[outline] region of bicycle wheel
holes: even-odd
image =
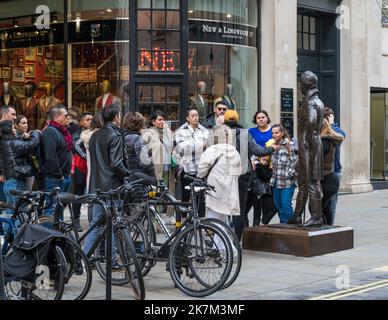
[[[230,241],[225,232],[217,225],[207,222],[198,224],[196,231],[193,225],[182,231],[172,245],[169,258],[169,268],[172,279],[178,288],[186,294],[195,297],[204,297],[212,294],[223,286],[228,278],[233,264],[232,257],[233,253]]]
[[[229,238],[233,247],[232,246],[233,253],[232,257],[233,261],[232,269],[228,279],[224,285],[222,286],[221,291],[231,286],[235,281],[239,275],[241,269],[242,263],[242,252],[239,240],[233,230],[225,223],[217,219],[212,218],[209,218],[202,220],[208,222],[217,224],[225,231]]]
[[[61,300],[63,294],[65,283],[65,277],[67,266],[67,262],[64,254],[62,250],[59,246],[55,246],[50,251],[50,252],[41,264],[37,268],[37,272],[38,272],[35,283],[28,285],[29,298],[33,300]],[[22,288],[25,286],[22,282]]]
[[[68,239],[69,245],[66,251],[67,265],[67,272],[65,278],[65,287],[64,292],[62,296],[62,300],[82,300],[86,297],[89,292],[92,282],[92,272],[89,260],[78,243],[77,243],[72,239]]]
[[[135,247],[130,234],[125,226],[114,226],[115,229],[114,234],[114,242],[112,250],[113,254],[112,265],[112,284],[120,286],[130,284],[131,289],[136,299],[143,300],[145,296],[145,291],[141,268],[137,256]],[[99,274],[104,281],[106,280],[106,259],[105,255],[106,249],[106,241],[102,241],[103,244],[95,251],[96,261],[96,267]]]
[[[147,275],[153,266],[149,261],[149,257],[148,257],[150,250],[150,245],[147,234],[142,224],[141,224],[130,217],[125,217],[125,221],[127,229],[129,232],[134,245],[139,262],[143,277]]]

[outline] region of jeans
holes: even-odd
[[[5,202],[6,200],[3,189],[4,184],[2,183],[4,182],[0,182],[0,201]],[[4,234],[3,225],[4,224],[0,223],[0,235]],[[0,214],[2,214],[2,212],[0,209]]]
[[[6,202],[16,205],[18,197],[10,194],[10,190],[25,191],[26,189],[26,184],[24,180],[21,180],[12,178],[10,179],[5,181],[4,184],[3,189],[5,197]],[[13,214],[12,210],[8,209],[7,210],[7,214],[13,215],[11,214]]]
[[[83,249],[84,253],[87,255],[92,248],[96,240],[101,233],[101,232],[104,227],[104,225],[100,225],[102,226],[96,227],[89,233],[85,239]],[[94,204],[93,203],[92,221],[91,219],[90,226],[92,226],[102,217],[100,216],[104,216],[104,212],[102,206]],[[113,232],[113,226],[112,228],[112,256],[115,257],[115,249],[116,251],[115,238]],[[114,201],[115,207],[117,208],[121,205],[121,201]],[[107,206],[109,209],[112,204],[108,202]],[[113,264],[115,260],[113,257],[112,262]]]
[[[286,223],[290,220],[293,215],[292,199],[294,194],[295,188],[295,186],[292,186],[292,187],[281,189],[274,187],[273,190],[273,194],[275,203],[279,211],[280,224],[281,223]]]
[[[60,188],[60,192],[68,192],[70,191],[71,183],[71,178],[72,177],[68,176],[63,179],[50,178],[46,177],[45,180],[45,191],[48,192],[52,191],[55,187],[59,187]],[[45,212],[46,215],[53,215],[55,207],[57,202],[55,198],[53,200],[53,197],[49,197],[47,200],[47,206],[50,206]],[[63,221],[63,216],[64,208],[60,208],[60,214],[59,218]]]
[[[332,215],[332,222],[334,225],[335,221],[336,211],[338,199],[338,192],[333,196],[331,197],[327,205],[328,206],[330,211]],[[339,181],[339,185],[341,183],[342,175],[341,171],[340,173],[335,173],[338,177]]]
[[[4,183],[3,189],[5,197],[6,202],[16,205],[18,198],[19,197],[10,194],[10,190],[25,191],[26,189],[26,185],[24,180],[15,179],[11,178],[13,179],[6,180]],[[9,224],[4,224],[4,234],[6,235],[10,235],[11,227]],[[12,215],[13,211],[7,208],[6,213],[8,215]],[[16,226],[20,226],[20,222],[19,224],[16,224]]]

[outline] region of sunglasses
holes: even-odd
[[[218,108],[218,111],[225,111],[226,113],[227,109],[228,108]]]

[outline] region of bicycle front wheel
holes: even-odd
[[[208,218],[203,220],[212,223],[218,224],[226,233],[231,241],[233,253],[232,260],[233,258],[233,263],[231,272],[226,283],[222,286],[221,291],[231,286],[235,281],[239,275],[241,269],[242,263],[242,252],[239,240],[234,232],[226,223],[214,218]]]
[[[182,231],[172,245],[169,258],[169,268],[172,279],[178,288],[186,294],[195,297],[204,297],[212,294],[221,288],[227,280],[231,271],[233,262],[232,257],[233,253],[231,244],[229,239],[225,232],[217,225],[207,222],[201,222],[197,227],[191,226]]]
[[[133,295],[137,299],[142,301],[145,297],[145,290],[142,272],[137,255],[136,250],[129,232],[125,226],[114,226],[115,229],[112,247],[112,284],[114,285],[123,286],[129,284]],[[96,263],[97,271],[104,281],[106,280],[106,241],[102,241],[100,247],[96,249],[95,255],[96,257]]]

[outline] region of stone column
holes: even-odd
[[[281,88],[290,88],[294,89],[294,109],[296,117],[297,83],[297,35],[297,0],[261,0],[261,73],[260,77],[261,89],[261,107],[269,112],[273,122],[279,123],[281,114],[280,105],[280,94]]]
[[[341,160],[343,167],[343,177],[341,190],[354,193],[369,192],[373,191],[370,181],[370,91],[368,79],[368,30],[367,26],[368,20],[368,1],[360,0],[343,0],[342,5],[349,7],[350,19],[350,29],[343,29],[341,32],[341,127],[347,132],[347,137],[346,141],[342,147]]]

